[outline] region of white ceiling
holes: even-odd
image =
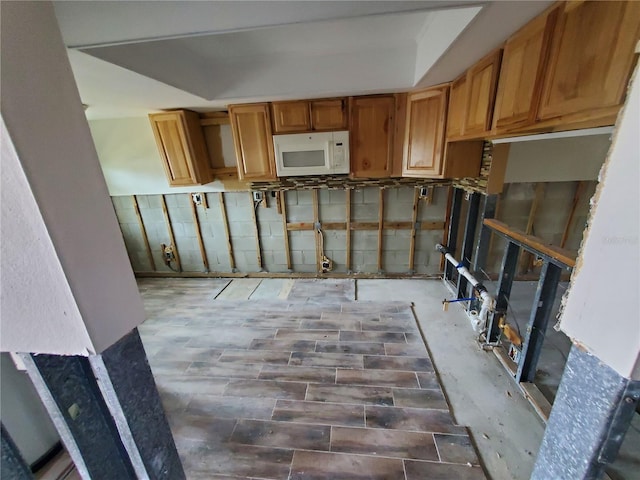
[[[173,2],[61,2],[54,4],[83,103],[88,104],[87,116],[91,119],[141,116],[155,110],[181,107],[204,111],[223,108],[230,103],[398,91],[452,80],[474,61],[498,45],[551,2],[486,2],[482,4],[456,1],[342,2]]]

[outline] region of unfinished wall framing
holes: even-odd
[[[265,202],[255,203],[250,192],[201,193],[199,206],[195,204],[191,194],[116,196],[112,199],[134,271],[139,274],[206,274],[219,275],[258,274],[322,274],[321,259],[323,253],[334,262],[330,275],[438,275],[440,258],[433,248],[442,236],[447,199],[447,187],[430,187],[425,197],[419,197],[419,188],[407,186],[382,187],[290,190],[266,193]],[[173,245],[176,260],[166,265],[161,244]]]

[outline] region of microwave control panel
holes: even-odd
[[[340,167],[345,165],[346,156],[345,153],[345,142],[334,142],[333,153],[333,167]]]

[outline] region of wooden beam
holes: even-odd
[[[561,248],[564,248],[568,239],[573,225],[573,221],[575,216],[576,209],[586,188],[586,181],[578,181],[576,185],[573,201],[571,205],[563,234],[560,245]]]
[[[377,268],[378,272],[382,272],[382,263],[383,241],[384,217],[384,188],[380,186],[379,191],[379,196],[378,200],[379,204],[378,219],[378,235],[377,258]]]
[[[346,211],[346,268],[347,272],[351,272],[351,189],[347,188],[345,191],[346,203],[345,201]]]
[[[257,216],[256,211],[258,205],[254,202],[252,192],[248,192],[249,198],[251,204],[251,208],[254,230],[255,237],[256,243],[256,257],[259,271],[263,271],[260,237]],[[263,194],[263,202],[265,196]]]
[[[352,222],[351,225],[351,230],[355,231],[370,230],[378,230],[378,226],[379,226],[378,222]]]
[[[230,124],[229,114],[225,112],[208,112],[200,114],[200,124],[202,127],[209,126],[213,126],[226,125]]]
[[[165,197],[164,195],[160,195],[161,205],[163,212],[169,236],[172,247],[173,245],[173,250],[175,258],[175,262],[178,270],[180,272],[182,271],[180,259],[178,250],[177,245],[175,241],[172,225],[166,204]]]
[[[226,210],[224,192],[219,192],[218,195],[223,223],[227,244],[230,266],[231,271],[234,272],[236,268],[232,244],[231,241],[230,233],[227,215]]]
[[[288,226],[287,222],[286,199],[286,191],[282,191],[279,198],[280,202],[280,208],[282,216],[283,228],[283,235],[285,252],[287,267],[290,271],[292,269],[291,254],[289,244]]]
[[[407,221],[385,221],[383,224],[383,230],[410,230],[417,224]],[[378,230],[380,226],[378,222],[351,222],[349,227],[350,231]],[[285,224],[288,231],[310,231],[314,230],[314,224],[307,222],[294,222]],[[417,226],[421,230],[442,230],[445,226],[445,222],[438,222],[431,221],[427,222],[419,222]],[[328,222],[322,224],[322,230],[346,230],[348,225],[344,222]]]
[[[192,194],[187,194],[191,208],[194,226],[203,264],[206,272],[210,271],[209,270],[209,265],[202,237],[200,225],[197,212],[197,207],[191,195]],[[201,195],[204,196],[204,194]]]
[[[415,256],[416,232],[416,225],[418,216],[419,202],[419,188],[414,188],[413,210],[412,213],[412,222],[409,251],[409,271],[410,273],[414,272]]]
[[[485,219],[483,224],[490,228],[512,238],[526,246],[536,250],[547,256],[556,260],[568,266],[573,268],[575,265],[576,256],[575,252],[570,251],[551,245],[546,244],[542,239],[525,233],[519,230],[512,228],[506,224],[495,219]]]
[[[276,191],[275,194],[275,200],[277,212],[280,216],[282,213],[281,197],[281,193],[280,191]]]
[[[543,197],[546,186],[545,183],[540,182],[536,184],[534,196],[530,209],[526,228],[524,233],[527,235],[532,235],[538,208]],[[520,273],[523,274],[530,270],[534,259],[532,254],[530,252],[522,251],[519,263],[520,267]]]
[[[420,222],[420,230],[443,230],[445,227],[445,222]]]
[[[291,231],[311,231],[315,228],[313,223],[307,222],[293,222],[291,223],[287,223],[286,226],[286,230]]]
[[[495,245],[495,240],[496,236],[492,230],[489,239],[489,244],[487,256],[487,265],[485,265],[485,269],[489,267],[489,260],[493,258],[492,256]],[[502,195],[498,195],[496,199],[495,213],[493,218],[497,219],[500,218],[500,212],[502,204]],[[506,187],[508,188],[509,183]]]
[[[147,255],[147,257],[153,271],[156,271],[156,268],[152,253],[143,219],[140,212],[139,205],[137,199],[135,195],[132,195],[132,201],[133,205],[143,239]]]
[[[318,228],[316,228],[319,222],[319,213],[318,190],[313,188],[312,193],[313,219],[314,223],[314,231],[315,241],[316,257],[317,271],[320,272],[321,270],[321,241],[320,236],[321,234]]]

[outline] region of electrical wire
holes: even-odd
[[[172,270],[173,271],[177,273],[179,273],[179,271],[171,266],[171,261],[173,260],[169,260],[165,262],[166,266]]]

